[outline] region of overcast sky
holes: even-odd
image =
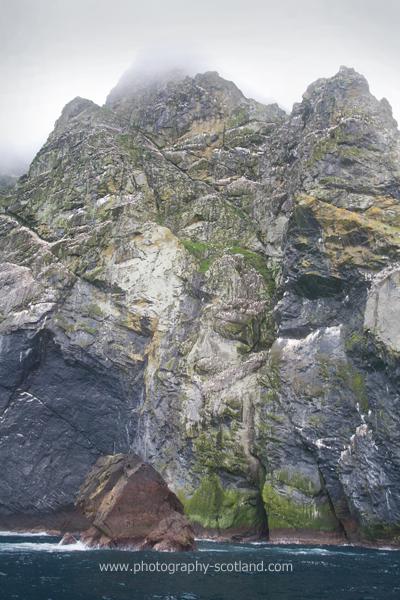
[[[235,81],[246,95],[262,101],[276,101],[284,108],[290,110],[293,103],[299,101],[308,84],[320,77],[333,75],[341,65],[353,66],[368,78],[373,93],[380,98],[384,95],[391,102],[396,119],[400,120],[400,34],[400,2],[395,0],[108,0],[0,0],[0,172],[15,170],[31,159],[46,138],[66,102],[79,94],[101,104],[122,73],[136,60],[150,55],[154,63],[165,58],[197,70],[218,70],[222,76]]]

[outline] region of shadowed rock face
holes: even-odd
[[[80,484],[100,455],[136,452],[156,468],[179,497],[196,529],[221,536],[307,536],[397,542],[400,519],[399,333],[400,159],[399,134],[388,101],[374,99],[363,76],[343,67],[334,77],[313,83],[289,116],[275,105],[264,106],[243,96],[235,85],[210,72],[191,77],[175,73],[147,83],[128,74],[111,93],[104,108],[79,97],[67,105],[47,141],[15,188],[0,197],[0,460],[6,467],[0,482],[0,520],[54,522],[73,506]]]
[[[90,472],[79,492],[77,499],[77,506],[92,525],[81,537],[87,545],[107,547],[130,546],[160,550],[173,551],[191,550],[195,547],[193,530],[183,513],[183,506],[176,496],[168,488],[161,476],[149,465],[143,462],[138,456],[117,454],[100,458]]]

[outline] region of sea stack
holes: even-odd
[[[77,505],[91,524],[90,528],[81,535],[81,541],[90,546],[103,547],[130,547],[143,549],[148,548],[165,551],[182,551],[195,549],[194,533],[187,519],[183,513],[183,506],[155,469],[135,455],[116,454],[99,458],[81,488],[77,500]]]

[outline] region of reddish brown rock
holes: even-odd
[[[76,504],[92,525],[81,537],[81,541],[91,546],[110,547],[129,546],[167,551],[191,550],[195,547],[193,530],[183,513],[183,506],[155,469],[135,455],[118,454],[100,458],[90,472],[79,493]]]
[[[155,529],[154,528],[146,538],[142,548],[152,548],[161,551],[173,551],[192,550],[194,547],[193,530],[185,516],[176,512],[163,519]]]

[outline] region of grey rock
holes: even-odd
[[[82,479],[100,455],[136,452],[152,464],[179,496],[194,526],[213,535],[247,537],[262,535],[321,535],[396,543],[398,538],[400,485],[399,393],[400,387],[399,342],[400,147],[398,130],[387,101],[374,99],[363,76],[343,67],[336,76],[313,83],[289,116],[275,105],[264,106],[243,96],[239,89],[213,72],[190,77],[178,72],[146,81],[129,72],[113,90],[103,108],[79,97],[67,105],[26,175],[0,201],[0,459],[7,468],[0,484],[0,515],[21,519],[34,515],[45,520],[72,507]]]

